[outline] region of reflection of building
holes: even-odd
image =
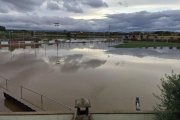
[[[9,41],[5,40],[7,41],[1,40],[0,43],[0,45],[8,45],[9,43]]]
[[[30,46],[28,47],[34,48],[38,48],[41,44],[35,42],[29,41],[17,41],[11,40],[13,41],[0,41],[0,48],[7,47],[8,47],[10,51],[12,51],[16,49],[17,48],[24,48],[25,50],[25,47]]]

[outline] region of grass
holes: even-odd
[[[160,42],[151,42],[137,41],[136,42],[134,41],[130,42],[128,42],[121,44],[113,46],[116,48],[135,48],[150,47],[179,47],[180,49],[180,43],[174,43]]]

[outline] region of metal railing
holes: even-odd
[[[28,88],[26,88],[22,86],[20,86],[21,88],[21,99],[22,99],[31,104],[43,110],[47,110],[49,108],[45,106],[45,104],[47,100],[52,101],[54,104],[62,106],[63,107],[67,109],[65,110],[73,111],[75,110],[71,107],[63,103],[59,102],[58,102],[55,100],[44,95],[34,91]],[[40,104],[35,104],[29,100],[24,97],[23,95],[25,95],[22,93],[26,91],[31,92],[32,93],[38,96],[39,96],[40,102]],[[48,106],[50,106],[49,104]]]
[[[69,112],[73,112],[74,114],[75,110],[75,109],[63,103],[53,99],[47,96],[32,90],[23,86],[16,85],[13,83],[8,79],[0,75],[0,86],[3,90],[8,92],[12,94],[16,97],[20,97],[20,99],[26,102],[27,102],[37,108],[41,109],[43,111],[56,111]],[[18,92],[18,89],[20,89],[20,94],[19,92],[13,93],[14,91],[15,90],[11,88],[15,88]]]
[[[8,82],[7,84],[8,80],[8,79],[2,76],[0,76],[1,84],[0,82],[0,87],[6,90],[8,90]],[[5,86],[4,83],[3,82],[5,82]]]

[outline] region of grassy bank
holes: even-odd
[[[139,42],[131,41],[133,42],[129,42],[117,45],[113,46],[116,48],[135,48],[150,47],[176,47],[180,48],[180,43],[174,43],[160,42],[151,42],[137,41]]]

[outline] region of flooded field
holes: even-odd
[[[10,52],[8,48],[0,48],[0,74],[11,80],[11,82],[19,86],[23,86],[61,102],[67,105],[74,107],[74,101],[78,98],[86,98],[90,99],[92,107],[91,112],[104,112],[108,113],[124,111],[135,111],[135,101],[136,97],[140,98],[142,111],[152,110],[154,106],[158,101],[153,95],[152,93],[159,94],[159,90],[157,86],[160,84],[160,79],[167,73],[171,73],[172,70],[178,73],[180,72],[180,51],[175,48],[171,49],[167,48],[155,48],[117,49],[109,47],[115,43],[65,43],[57,45],[42,45],[38,48],[34,48],[26,47],[26,49],[16,49]],[[24,92],[25,97],[35,103],[38,102],[35,96]],[[12,91],[18,94],[19,90],[14,87]]]

